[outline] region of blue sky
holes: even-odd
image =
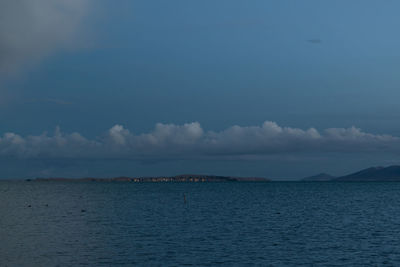
[[[338,175],[372,165],[398,164],[399,104],[400,37],[397,33],[400,23],[398,12],[400,3],[396,1],[159,1],[95,1],[39,0],[33,4],[26,0],[16,4],[8,0],[0,5],[4,20],[0,28],[0,114],[0,134],[14,133],[23,139],[17,144],[4,136],[0,142],[0,165],[11,166],[0,177],[18,176],[85,175],[155,175],[193,172],[238,175],[272,176],[279,179],[299,177],[325,171]],[[67,151],[58,144],[34,145],[28,136],[54,136],[55,127],[60,127],[61,137],[76,132],[87,141],[105,147],[108,139],[116,136],[110,131],[116,125],[126,132],[123,147],[113,147],[111,160],[104,147],[95,153],[83,153],[79,147],[91,150],[92,146],[66,137],[66,146],[77,147],[75,151]],[[275,122],[283,129],[301,130],[309,138],[316,138],[307,130],[315,129],[322,139],[306,142],[290,131],[278,131],[279,139],[259,131],[272,129],[265,121]],[[197,121],[203,135],[192,137],[193,125]],[[157,138],[157,144],[137,138],[145,134]],[[240,126],[241,134],[223,135],[236,125]],[[210,146],[210,142],[223,138],[232,142]],[[191,139],[184,144],[175,140],[177,135],[184,141],[188,133]],[[324,131],[330,128],[336,129],[335,136]],[[156,123],[172,126],[157,129]],[[247,138],[260,141],[249,144]],[[334,146],[349,148],[337,151]],[[363,129],[356,133],[352,127]]]

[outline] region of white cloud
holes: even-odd
[[[168,146],[189,146],[194,144],[200,141],[204,134],[203,130],[198,122],[194,122],[192,123],[188,123],[180,126],[172,124],[164,124],[158,123],[155,128],[153,132],[147,134],[143,134],[137,137],[138,143],[142,146],[160,147],[160,148]]]
[[[112,143],[116,144],[117,145],[125,145],[126,143],[126,139],[129,138],[130,134],[131,133],[127,130],[121,125],[116,125],[109,129],[108,134]]]
[[[121,125],[115,125],[103,136],[92,140],[84,137],[78,133],[67,134],[63,133],[57,127],[53,135],[44,134],[37,136],[28,136],[24,137],[15,133],[5,133],[0,139],[0,157],[13,158],[71,158],[102,159],[113,158],[136,159],[142,160],[146,159],[199,158],[207,158],[224,157],[231,158],[255,155],[278,155],[296,153],[318,153],[341,152],[349,153],[378,152],[400,152],[400,138],[388,135],[378,135],[364,132],[357,128],[332,128],[319,132],[313,128],[304,130],[298,128],[282,127],[273,122],[268,121],[259,126],[242,127],[238,126],[233,126],[219,132],[211,131],[204,131],[198,122],[189,123],[181,125],[157,123],[154,130],[148,133],[135,135]]]

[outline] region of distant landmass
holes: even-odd
[[[338,177],[334,177],[324,173],[309,177],[301,179],[303,181],[400,181],[400,166],[394,165],[395,166],[381,167],[382,166],[364,169],[360,171],[343,176]]]
[[[303,181],[330,181],[337,177],[335,177],[331,175],[325,173],[321,173],[313,176],[307,177],[300,179]]]
[[[246,177],[224,176],[210,175],[188,174],[181,174],[183,175],[169,176],[145,177],[124,177],[102,178],[94,178],[90,177],[82,178],[43,178],[27,179],[27,181],[77,181],[110,182],[267,182],[272,180],[267,178],[255,177]],[[331,182],[338,181],[400,181],[400,166],[394,165],[396,166],[380,167],[372,167],[353,173],[344,176],[336,177],[326,173],[321,173],[313,176],[302,178],[301,181],[318,181],[322,182],[331,181]]]
[[[91,177],[83,178],[45,178],[27,179],[27,181],[81,181],[104,182],[265,182],[270,180],[266,178],[254,177],[243,177],[223,176],[207,175],[187,174],[182,175],[172,176],[148,177],[125,177],[103,178],[89,178]]]
[[[334,181],[400,181],[400,166],[390,166],[388,167],[373,167],[362,170],[345,176],[339,177],[334,179]]]

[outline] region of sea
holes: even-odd
[[[52,182],[0,181],[0,266],[226,266],[400,266],[400,183],[392,182],[218,182],[194,183],[140,183],[118,182]]]

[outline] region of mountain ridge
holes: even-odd
[[[353,173],[333,179],[333,181],[400,181],[400,166],[396,165],[392,165],[392,166],[385,167],[381,166],[376,167],[372,167],[358,171],[358,172]]]
[[[387,167],[379,166],[371,167],[354,172],[346,175],[335,177],[325,173],[321,173],[313,176],[307,177],[300,179],[302,181],[338,181],[342,182],[351,181],[400,181],[400,165],[392,165]]]

